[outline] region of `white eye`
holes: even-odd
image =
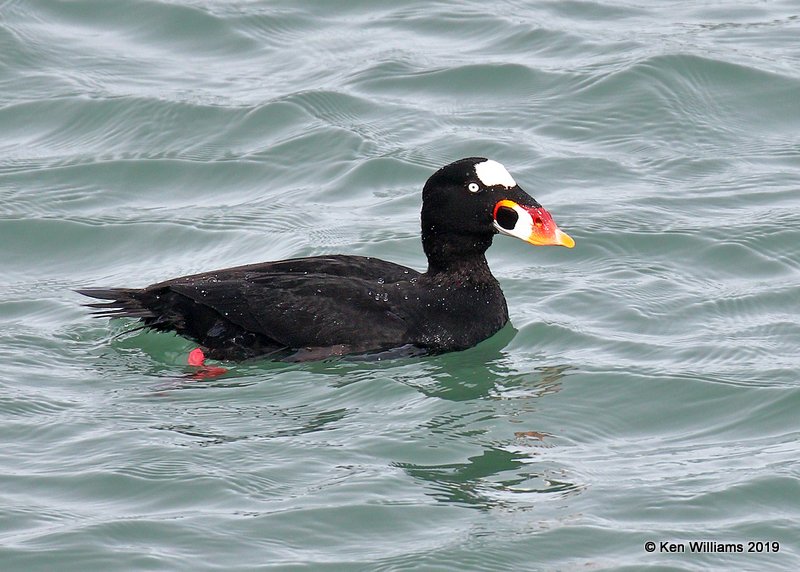
[[[469,191],[473,193],[477,193],[480,189],[480,187],[477,183],[471,182],[473,183],[469,183],[468,188]]]

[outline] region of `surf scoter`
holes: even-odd
[[[292,360],[319,359],[335,355],[376,353],[405,347],[410,353],[438,353],[466,349],[493,335],[508,322],[508,310],[501,288],[490,271],[484,254],[497,233],[513,236],[534,245],[558,245],[573,248],[574,240],[558,229],[549,212],[519,187],[507,170],[496,161],[476,157],[459,160],[436,171],[424,185],[421,215],[423,248],[429,263],[426,273],[376,258],[346,255],[317,256],[246,265],[171,279],[142,288],[97,288],[77,290],[83,295],[108,301],[88,304],[98,317],[124,317],[140,319],[143,328],[175,332],[202,345],[199,355],[224,360],[237,360],[259,356]]]

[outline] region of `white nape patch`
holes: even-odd
[[[478,177],[483,184],[488,187],[499,185],[509,188],[516,187],[516,182],[503,165],[496,161],[492,160],[486,160],[486,161],[475,164],[475,170]]]

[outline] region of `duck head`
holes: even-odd
[[[459,160],[441,168],[429,178],[423,189],[422,224],[423,246],[430,263],[445,263],[449,260],[478,255],[482,257],[496,233],[514,237],[536,246],[558,245],[573,248],[576,241],[559,229],[548,211],[520,187],[503,165],[491,159],[473,157]]]

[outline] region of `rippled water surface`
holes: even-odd
[[[800,6],[799,2],[286,2],[199,0],[0,1],[0,538],[0,570],[16,570],[593,570],[796,570],[800,568],[800,468]],[[419,238],[420,188],[436,167],[472,154],[500,160],[578,242],[575,249],[539,249],[498,237],[488,256],[508,300],[513,326],[469,351],[433,357],[372,362],[336,361],[288,365],[258,361],[235,365],[221,379],[191,380],[184,362],[192,343],[170,335],[142,332],[120,336],[131,324],[89,319],[74,287],[141,286],[177,275],[264,260],[337,252],[376,256],[424,269]],[[743,544],[743,553],[692,552],[689,541]],[[770,552],[747,552],[749,541],[768,541]]]

